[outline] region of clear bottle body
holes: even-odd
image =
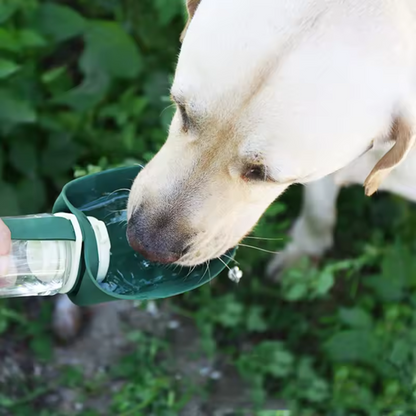
[[[11,253],[7,256],[0,257],[0,298],[35,296],[46,296],[55,295],[59,293],[64,293],[73,268],[79,264],[73,262],[74,246],[76,242],[70,241],[29,241],[16,240],[12,242]]]

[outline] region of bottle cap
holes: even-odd
[[[104,280],[107,274],[110,265],[111,247],[111,243],[108,231],[105,223],[93,217],[87,217],[87,218],[92,226],[96,239],[97,244],[98,256],[98,262],[99,262],[96,281],[100,283]]]

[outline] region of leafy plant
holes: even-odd
[[[62,186],[72,178],[72,169],[75,164],[98,163],[104,156],[110,165],[122,163],[127,157],[140,161],[149,160],[163,142],[172,111],[164,111],[164,118],[159,117],[166,104],[162,98],[166,95],[175,56],[179,43],[178,35],[168,48],[158,46],[163,36],[171,38],[173,33],[179,33],[183,23],[183,8],[181,2],[158,2],[144,1],[139,4],[107,2],[105,7],[99,0],[87,3],[80,1],[71,3],[71,8],[63,2],[39,2],[35,0],[7,0],[0,5],[1,28],[0,35],[0,190],[2,197],[0,215],[10,215],[32,213],[48,209]],[[144,27],[148,27],[151,19],[159,19],[161,33],[151,43],[147,33],[140,31]]]
[[[238,285],[228,280],[225,274],[210,285],[171,300],[169,305],[179,313],[193,319],[200,331],[201,343],[211,358],[224,354],[252,387],[252,396],[258,416],[412,416],[416,407],[415,383],[416,305],[416,214],[414,205],[397,197],[380,194],[370,200],[364,197],[359,187],[342,191],[339,201],[335,249],[317,266],[306,260],[281,276],[279,285],[264,278],[265,265],[272,253],[280,251],[287,241],[286,232],[299,208],[301,192],[296,186],[271,206],[251,235],[238,250],[237,260],[245,275]],[[183,0],[78,0],[72,1],[2,0],[0,9],[0,216],[42,212],[49,209],[63,185],[74,177],[129,163],[147,163],[163,143],[172,114],[167,98],[179,46],[179,36],[184,24]],[[103,394],[110,379],[123,380],[123,386],[112,398],[110,414],[176,416],[194,391],[185,381],[178,383],[170,374],[166,365],[169,354],[169,344],[139,332],[132,332],[129,337],[138,346],[101,379],[83,380],[81,372],[75,369],[62,369],[61,385],[81,387],[81,394]],[[15,340],[16,345],[25,345],[39,362],[50,360],[53,344],[49,328],[50,312],[47,307],[29,315],[18,302],[8,301],[0,304],[0,334],[4,340]],[[46,416],[58,414],[51,408],[40,409],[36,400],[46,392],[32,387],[40,380],[30,380],[19,388],[19,400],[2,387],[0,414],[26,415],[36,413]],[[268,398],[284,399],[288,411],[263,411],[263,405]],[[83,416],[98,414],[93,409],[84,409]]]

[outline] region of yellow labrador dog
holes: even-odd
[[[272,276],[279,269],[291,264],[304,254],[320,256],[331,246],[338,192],[341,186],[348,184],[364,184],[366,194],[371,195],[378,190],[386,190],[416,201],[416,0],[187,0],[189,21],[183,34],[183,41],[171,94],[177,109],[165,145],[135,180],[128,205],[128,236],[131,246],[151,260],[192,266],[219,256],[246,236],[269,205],[291,185],[297,183],[305,184],[304,206],[293,230],[293,241],[284,252],[272,261],[268,271]]]
[[[128,237],[132,246],[151,260],[191,266],[219,256],[236,244],[251,230],[267,207],[293,183],[306,184],[303,211],[294,228],[292,245],[269,266],[269,273],[296,260],[301,254],[320,255],[331,246],[337,194],[340,186],[349,183],[364,183],[366,195],[371,195],[379,189],[394,192],[416,201],[416,0],[188,0],[189,22],[186,28],[171,94],[177,108],[166,144],[138,176],[133,186],[128,206]]]

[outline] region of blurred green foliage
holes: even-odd
[[[236,289],[233,283],[224,281],[214,287],[205,286],[196,294],[185,294],[185,313],[194,318],[201,329],[202,340],[207,352],[214,355],[218,349],[226,351],[233,358],[242,375],[253,387],[253,401],[260,409],[268,397],[284,397],[292,415],[303,416],[413,415],[416,408],[416,258],[415,253],[416,229],[408,226],[416,220],[416,209],[409,203],[388,195],[381,195],[371,200],[367,199],[360,207],[350,205],[346,202],[365,198],[354,189],[344,190],[340,203],[340,223],[337,228],[337,245],[349,247],[343,250],[337,249],[317,267],[306,259],[296,267],[284,273],[279,284],[268,283],[262,275],[268,257],[266,253],[240,247],[237,258],[246,274]],[[260,238],[278,236],[292,206],[299,196],[289,193],[265,214],[252,236]],[[284,242],[258,240],[256,245],[267,250],[277,250]],[[342,218],[353,218],[361,227],[361,238],[357,238],[354,227],[343,227]],[[373,212],[382,208],[391,214],[390,220],[375,216]],[[280,221],[276,221],[275,211],[280,212]],[[369,231],[371,239],[362,238]],[[359,217],[352,216],[358,209]]]
[[[272,396],[285,399],[292,416],[405,416],[410,416],[416,407],[415,385],[416,303],[416,215],[414,205],[393,196],[379,195],[371,200],[364,197],[361,188],[344,190],[340,198],[336,247],[318,267],[306,261],[284,274],[280,286],[263,278],[264,267],[271,254],[240,247],[237,258],[245,274],[238,287],[226,279],[217,279],[217,283],[172,300],[178,312],[193,318],[200,330],[202,344],[209,355],[225,352],[252,386],[253,400],[259,410],[258,415],[290,415],[286,412],[260,411],[265,399]],[[64,184],[76,175],[129,162],[146,163],[164,142],[172,111],[166,100],[179,46],[179,35],[184,25],[183,0],[83,0],[46,2],[38,0],[1,0],[0,10],[0,215],[33,213],[48,209]],[[130,380],[113,398],[113,414],[176,415],[188,398],[180,396],[164,368],[156,358],[156,352],[169,346],[140,333],[132,333],[131,338],[137,341],[138,349],[114,369],[114,376]],[[274,238],[283,235],[299,208],[299,188],[294,188],[270,208],[252,236]],[[0,334],[17,324],[24,337],[30,337],[32,350],[38,355],[45,355],[51,348],[44,324],[28,325],[21,311],[3,307],[0,311]],[[271,251],[280,250],[285,241],[247,240],[247,244]],[[62,384],[81,383],[82,376],[73,369],[62,375]],[[32,414],[34,409],[27,407],[34,393],[29,391],[22,410],[13,414]],[[17,409],[16,403],[0,394],[0,407]],[[89,384],[85,391],[91,395],[93,388]],[[96,386],[106,385],[101,379]],[[95,414],[86,410],[85,416]]]
[[[172,112],[164,98],[169,93],[170,77],[173,71],[179,44],[179,34],[184,22],[183,6],[181,0],[107,1],[103,0],[46,2],[34,0],[3,0],[0,4],[0,190],[1,197],[0,216],[38,212],[47,209],[63,185],[72,178],[74,166],[95,163],[104,167],[124,162],[128,158],[143,161],[148,161],[164,141]]]

